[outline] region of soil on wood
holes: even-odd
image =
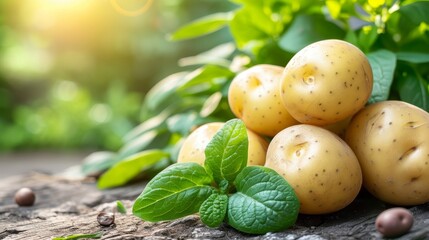
[[[144,187],[145,183],[138,183],[128,186],[102,191],[97,189],[93,181],[67,180],[63,178],[39,173],[32,173],[7,178],[0,181],[0,239],[51,239],[55,237],[76,234],[102,233],[101,239],[241,239],[288,239],[292,240],[325,239],[381,239],[380,235],[376,232],[374,224],[376,216],[382,211],[392,206],[387,205],[375,199],[363,191],[349,207],[334,214],[315,216],[300,215],[298,220],[294,227],[278,233],[268,233],[264,235],[253,235],[243,234],[226,225],[213,229],[204,226],[197,215],[193,215],[173,221],[156,223],[145,222],[131,214],[132,201],[140,194]],[[408,234],[397,239],[429,239],[429,203],[423,205],[410,208],[415,218],[414,226]],[[19,207],[14,201],[14,194],[20,187],[30,187],[36,193],[36,203],[30,207]],[[106,227],[100,225],[97,221],[97,215],[102,211],[112,211],[115,215],[115,223]],[[116,200],[122,200],[127,210],[127,214],[122,214],[116,211]]]

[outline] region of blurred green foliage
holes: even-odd
[[[133,11],[150,1],[150,8],[138,16],[129,16],[116,9],[113,1],[55,0],[0,1],[0,151],[19,149],[52,148],[77,148],[104,149],[116,151],[123,144],[122,137],[141,120],[141,105],[144,95],[159,79],[179,69],[177,62],[182,57],[192,55],[230,38],[226,30],[200,40],[178,43],[168,42],[168,35],[182,23],[214,11],[229,11],[234,6],[228,2],[212,0],[126,0],[114,1],[124,10]]]
[[[316,41],[332,38],[345,40],[357,46],[366,54],[372,67],[374,78],[374,86],[369,103],[392,99],[401,99],[429,111],[429,31],[429,1],[408,0],[404,1],[386,0],[327,0],[323,1],[267,0],[230,0],[239,7],[229,11],[205,15],[180,28],[171,35],[171,39],[193,41],[197,36],[200,41],[222,29],[228,29],[234,41],[219,41],[219,45],[205,52],[181,59],[180,64],[196,69],[192,71],[183,70],[167,77],[155,85],[147,94],[142,105],[142,122],[124,136],[124,144],[117,152],[96,152],[86,158],[82,168],[85,174],[103,173],[98,182],[99,187],[104,188],[119,186],[140,175],[150,176],[153,172],[175,162],[183,139],[196,127],[206,122],[225,121],[233,117],[227,103],[227,90],[231,81],[240,71],[257,64],[270,64],[285,66],[295,53],[304,47]],[[163,151],[168,157],[158,154],[154,156],[153,151]],[[142,166],[138,173],[131,166]],[[116,176],[114,179],[103,176]]]

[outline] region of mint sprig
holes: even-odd
[[[246,128],[243,122],[237,119],[234,119],[227,122],[215,135],[206,147],[205,152],[206,159],[204,165],[208,173],[211,174],[216,183],[219,184],[224,180],[232,183],[237,175],[247,165],[248,145],[248,141]]]
[[[299,201],[293,190],[283,177],[273,170],[262,166],[247,166],[248,144],[247,131],[243,122],[238,119],[233,119],[225,123],[224,127],[218,131],[206,148],[205,152],[206,158],[204,167],[195,163],[175,163],[161,172],[151,180],[133,205],[133,214],[147,221],[155,222],[175,219],[199,212],[202,222],[210,227],[219,227],[224,221],[241,232],[254,234],[263,234],[267,232],[280,231],[293,225],[297,218],[299,210]]]
[[[294,224],[298,215],[300,206],[297,197],[292,189],[283,177],[273,170],[269,168],[256,166],[249,166],[244,169],[237,177],[235,181],[237,192],[230,196],[228,204],[228,223],[236,229],[247,233],[262,234],[268,232],[276,232],[288,228]]]
[[[133,214],[147,221],[153,222],[176,219],[182,217],[198,212],[201,205],[215,190],[211,185],[212,179],[206,172],[204,168],[198,164],[189,162],[190,163],[178,163],[170,166],[161,172],[150,181],[141,194],[136,200],[133,206]]]

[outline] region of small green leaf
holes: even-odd
[[[281,37],[279,41],[280,47],[285,50],[291,52],[297,52],[306,46],[314,42],[325,39],[341,39],[345,36],[345,32],[343,30],[333,23],[328,21],[323,15],[297,15],[288,30]]]
[[[425,53],[409,52],[398,52],[397,51],[396,56],[398,60],[407,62],[419,64],[420,63],[425,63],[429,62],[429,53]]]
[[[237,175],[247,165],[248,145],[248,141],[246,128],[243,122],[238,119],[232,119],[225,123],[225,124],[215,135],[206,147],[205,152],[206,159],[205,162],[205,167],[210,175],[212,175],[214,179],[218,184],[225,180],[232,183]]]
[[[399,93],[401,100],[405,101],[419,107],[429,112],[429,87],[427,82],[414,70],[410,68],[409,70],[403,71],[398,80],[398,85]]]
[[[127,212],[126,208],[125,207],[122,202],[118,200],[117,202],[116,200],[117,206],[117,211],[122,214],[126,214]]]
[[[247,233],[256,234],[264,234],[268,232],[273,232],[280,231],[292,226],[295,222],[298,216],[300,204],[298,199],[292,187],[287,183],[285,179],[272,169],[260,166],[250,166],[243,169],[234,182],[238,192],[230,196],[228,204],[228,223],[237,230]]]
[[[213,193],[209,198],[207,198],[202,204],[199,211],[202,222],[208,226],[214,228],[219,226],[223,221],[226,215],[227,209],[228,200],[228,196],[224,194]]]
[[[392,84],[394,72],[396,67],[396,58],[395,54],[387,50],[382,49],[375,52],[369,53],[367,56],[372,69],[373,75],[373,89],[370,98],[368,102],[371,103],[387,100],[389,96],[390,90]]]
[[[142,170],[151,166],[157,162],[169,156],[168,154],[162,151],[158,150],[148,150],[136,154],[129,157],[113,166],[106,172],[102,175],[98,181],[97,186],[102,189],[105,188],[109,188],[124,185],[138,175]]]
[[[66,236],[56,237],[55,237],[51,240],[70,240],[85,239],[89,239],[87,238],[93,239],[97,239],[101,238],[103,234],[102,232],[97,232],[99,233],[89,234],[75,234]]]
[[[188,163],[177,163],[172,165],[165,169],[153,178],[147,185],[135,202],[133,206],[133,214],[141,218],[146,221],[154,222],[175,219],[196,213],[199,209],[201,205],[210,195],[214,193],[214,188],[210,186],[212,179],[201,165],[190,162]]]
[[[87,175],[94,174],[98,174],[104,171],[112,166],[117,162],[116,159],[116,154],[112,152],[102,151],[98,151],[100,152],[96,152],[92,153],[86,157],[85,158],[81,167],[83,174]]]
[[[223,27],[232,19],[232,15],[229,11],[225,13],[217,13],[203,17],[194,21],[189,24],[184,26],[171,35],[170,38],[172,40],[181,40],[193,38],[208,34],[218,30]]]

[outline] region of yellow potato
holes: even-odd
[[[368,191],[378,198],[389,203],[399,205],[415,205],[429,202],[429,113],[408,103],[397,101],[385,101],[370,105],[360,111],[352,120],[347,130],[345,139],[356,154],[362,167],[364,185]]]
[[[301,204],[300,212],[306,214],[321,214],[335,212],[345,207],[353,201],[359,192],[362,184],[362,176],[360,167],[356,156],[347,144],[335,134],[320,127],[304,124],[289,127],[280,132],[274,137],[269,145],[267,153],[267,157],[265,166],[273,169],[283,176],[296,192]]]
[[[204,124],[192,132],[185,140],[180,150],[177,162],[195,162],[201,165],[204,165],[205,157],[205,149],[208,144],[216,133],[221,129],[224,123],[220,122],[214,122],[212,123]],[[248,149],[248,165],[258,165],[263,166],[265,162],[266,152],[268,147],[268,143],[266,140],[250,130],[247,129],[248,141],[249,142]]]
[[[337,122],[353,115],[365,105],[372,91],[373,79],[372,71],[369,63],[366,57],[358,48],[351,44],[340,40],[324,40],[309,45],[297,53],[289,62],[285,68],[281,81],[281,91],[283,102],[286,108],[293,118],[303,123],[321,126]]]
[[[284,68],[277,66],[264,64],[254,66],[242,72],[235,77],[231,83],[229,90],[228,97],[229,105],[233,113],[245,123],[246,127],[259,134],[271,137],[286,127],[299,123],[293,119],[284,106],[280,96],[279,84],[280,78],[283,72]]]

